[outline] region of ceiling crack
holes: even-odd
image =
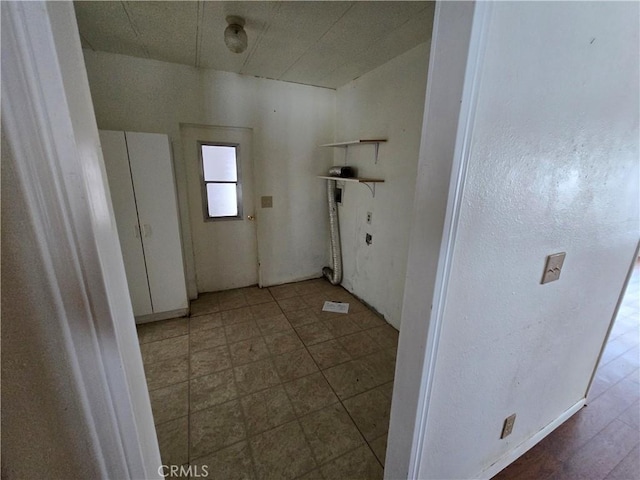
[[[281,2],[277,2],[277,7],[273,9],[266,25],[261,31],[257,38],[253,47],[248,54],[245,59],[240,69],[239,73],[244,74],[244,69],[253,56],[262,40],[270,28],[273,23],[274,18],[275,18],[280,10],[281,6]]]
[[[339,18],[335,20],[329,28],[313,43],[288,66],[278,77],[279,80],[283,78],[300,60],[302,58],[319,42],[325,37],[328,33],[354,6],[355,2],[351,2],[349,6],[342,14]]]
[[[406,20],[394,27],[392,31],[388,31],[384,32],[380,35],[372,42],[359,52],[368,51],[375,48],[375,46],[381,42],[381,41],[394,35],[396,31],[400,29],[407,24],[412,21],[430,7],[428,5],[417,12],[406,19]],[[325,74],[319,81],[322,82],[329,78],[337,71],[344,67],[349,65],[352,62],[346,62],[339,65],[331,71]],[[363,75],[366,72],[362,72],[359,76]],[[350,81],[352,81],[360,77],[356,77]]]
[[[129,23],[134,33],[140,44],[140,46],[144,52],[147,58],[151,58],[147,47],[145,44],[141,34],[134,21],[133,21],[131,13],[128,11],[127,6],[125,1],[120,1],[121,4],[124,10],[127,17]]]
[[[196,43],[195,54],[194,67],[199,68],[201,63],[202,45],[203,27],[204,15],[205,1],[199,0],[197,6],[196,36]]]

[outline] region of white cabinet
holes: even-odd
[[[99,131],[116,221],[134,313],[138,322],[179,316],[188,312],[188,303],[181,245],[178,212],[169,140],[167,135],[116,131]]]

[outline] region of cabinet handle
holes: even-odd
[[[142,231],[143,235],[145,238],[151,236],[152,230],[151,232],[151,228],[149,224],[143,224],[142,227]]]
[[[140,227],[137,223],[136,225],[134,225],[135,234],[135,238],[140,239]]]

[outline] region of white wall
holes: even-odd
[[[395,327],[399,329],[415,185],[428,63],[429,42],[418,46],[337,90],[336,123],[336,141],[354,140],[360,138],[387,138],[388,142],[380,144],[377,166],[372,145],[349,147],[347,163],[357,168],[358,176],[383,178],[386,182],[376,185],[375,199],[364,185],[348,184],[343,190],[343,202],[339,209],[344,271],[343,286],[374,307]],[[344,165],[344,149],[335,149],[334,164]],[[365,233],[372,233],[372,245],[365,244]],[[366,221],[367,212],[372,212],[372,221],[369,226]]]
[[[24,213],[28,208],[13,166],[15,159],[5,138],[3,128],[2,149],[2,271],[5,280],[2,287],[2,423],[3,457],[2,476],[9,478],[28,478],[36,476],[46,476],[62,478],[97,478],[100,474],[100,468],[91,444],[85,440],[92,435],[84,417],[75,413],[82,410],[81,401],[73,383],[72,371],[64,351],[64,335],[55,314],[56,299],[47,282],[45,263],[33,253],[39,249],[30,223],[24,221]]]
[[[160,457],[129,296],[85,69],[73,6],[68,2],[3,2],[2,7],[2,99],[2,375],[2,478],[156,478]]]
[[[459,207],[459,222],[451,264],[420,469],[421,478],[482,478],[496,472],[497,465],[584,397],[638,241],[638,140],[639,62],[637,54],[639,5],[635,3],[497,3],[492,6],[484,60],[480,65],[475,116],[470,116],[467,172]],[[540,285],[546,255],[563,251],[568,254],[558,282]],[[518,414],[512,435],[500,440],[503,421],[511,413]]]
[[[330,164],[332,152],[316,147],[333,139],[333,121],[335,110],[335,91],[211,70],[200,70],[186,66],[107,53],[85,51],[85,58],[99,128],[108,129],[169,133],[173,144],[174,161],[180,208],[189,291],[191,298],[196,294],[192,245],[179,123],[252,128],[257,200],[262,195],[273,195],[273,209],[257,209],[259,245],[263,284],[270,285],[319,276],[327,261],[327,215],[324,186],[315,176],[324,173]]]
[[[402,314],[402,327],[400,331],[385,467],[386,479],[418,478],[416,463],[424,433],[419,422],[425,401],[423,397],[423,383],[429,380],[429,371],[424,369],[426,361],[430,358],[433,345],[433,325],[429,320],[433,312],[432,300],[437,289],[437,275],[442,243],[446,235],[445,223],[450,182],[463,94],[471,28],[476,2],[440,2],[436,4],[433,28],[432,45],[430,54],[424,116],[422,128],[414,205],[412,211],[412,222]]]

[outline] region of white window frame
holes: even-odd
[[[199,161],[201,186],[203,204],[203,215],[205,221],[216,221],[243,220],[242,186],[242,181],[240,155],[241,155],[239,143],[212,142],[210,141],[198,141],[198,157]],[[203,146],[210,146],[231,147],[235,148],[235,155],[237,179],[235,182],[227,181],[209,181],[205,180],[204,171],[203,150]],[[235,184],[237,196],[237,215],[231,216],[210,216],[208,208],[208,199],[207,184]]]

